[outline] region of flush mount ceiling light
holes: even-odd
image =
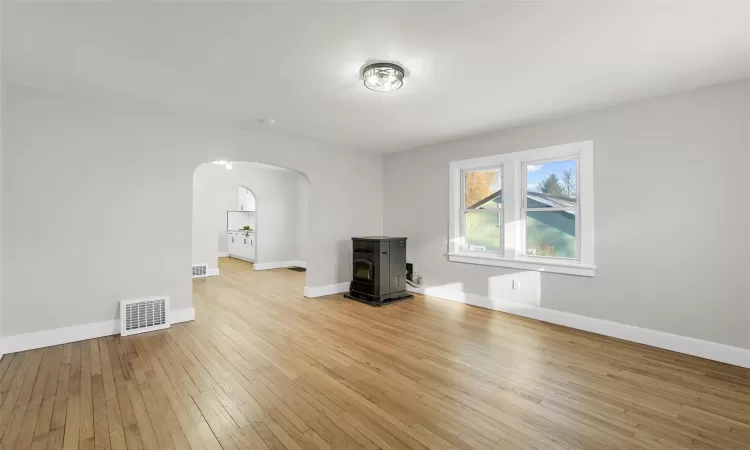
[[[365,67],[362,74],[364,81],[364,85],[369,89],[374,91],[385,92],[394,91],[398,89],[403,85],[404,69],[396,64],[390,63],[375,63]]]

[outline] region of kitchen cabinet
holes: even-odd
[[[255,236],[251,234],[243,237],[243,241],[241,254],[249,259],[255,260]]]
[[[253,260],[255,260],[256,249],[255,242],[255,237],[254,235],[250,235],[248,239],[249,243],[248,246],[248,253]]]
[[[240,211],[256,211],[255,198],[251,191],[244,187],[238,185],[237,190],[238,207],[237,210]]]
[[[229,233],[228,238],[228,253],[231,255],[236,255],[240,251],[239,240],[239,236],[234,233]]]
[[[230,257],[245,260],[250,262],[254,262],[256,257],[256,248],[257,244],[256,240],[255,233],[237,232],[230,232],[228,234],[228,252]]]

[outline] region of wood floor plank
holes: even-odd
[[[48,432],[54,404],[59,364],[62,353],[62,346],[44,349],[42,362],[39,369],[28,405],[21,431],[16,447],[20,449],[30,449],[36,439],[37,446],[46,445],[46,436]]]
[[[88,441],[94,439],[94,422],[93,403],[92,380],[91,355],[91,347],[90,342],[81,342],[81,377],[80,400],[80,441]]]
[[[52,366],[54,365],[54,347],[50,347],[42,350],[42,358],[36,377],[28,403],[28,409],[35,409],[40,407],[44,396],[44,392],[46,388],[47,380],[50,374]]]
[[[67,401],[70,379],[70,360],[66,358],[66,351],[64,350],[62,361],[62,363],[58,371],[58,377],[54,403],[53,408],[53,412],[49,429],[53,430],[65,427],[67,411]]]
[[[15,411],[16,401],[18,397],[29,370],[31,361],[34,356],[33,352],[28,352],[15,357],[16,363],[3,380],[8,382],[3,384],[2,389],[4,389],[2,401],[2,405],[0,405],[0,442],[7,439],[7,430],[11,423]]]
[[[54,394],[44,398],[41,406],[33,434],[33,443],[32,448],[46,448],[47,439],[48,435],[51,430],[50,426],[52,418],[56,397]]]
[[[9,354],[11,355],[5,355],[1,357],[0,358],[0,381],[1,383],[13,359],[13,354]]]
[[[184,443],[187,444],[186,440],[179,426],[169,428],[175,420],[173,411],[168,404],[161,409],[158,402],[157,395],[148,379],[147,373],[153,370],[146,370],[141,359],[136,352],[129,356],[133,362],[135,370],[143,376],[143,382],[138,384],[139,390],[150,421],[153,426],[155,434],[159,443],[159,447],[163,449],[174,449],[173,436],[180,444]]]
[[[91,364],[91,372],[92,376],[101,375],[102,373],[101,360],[99,348],[99,339],[92,339],[88,341],[89,347],[90,356]]]
[[[123,450],[145,449],[394,450],[408,449],[479,450],[633,449],[637,450],[750,449],[750,370],[740,368],[479,308],[418,295],[411,301],[376,309],[336,295],[312,300],[301,296],[305,274],[282,269],[256,272],[248,262],[221,258],[221,276],[192,281],[197,320],[175,325],[166,330],[126,337],[113,336],[4,356],[0,362],[0,448],[34,449],[87,448]]]
[[[125,437],[118,399],[111,362],[110,360],[108,346],[106,339],[98,337],[97,341],[101,366],[102,385],[104,390],[104,397],[106,408],[106,420],[109,433],[109,441],[110,447],[114,450],[123,450],[127,449],[127,445]],[[95,406],[95,415],[97,410]],[[95,439],[96,437],[96,428],[95,430]],[[107,440],[102,437],[101,440]]]
[[[10,403],[11,397],[7,398],[3,407],[5,410],[5,404],[14,405],[7,420],[7,427],[3,436],[0,448],[5,449],[15,449],[18,445],[18,441],[30,402],[33,388],[37,377],[44,353],[44,351],[32,353],[25,376],[23,380],[15,403]],[[0,420],[3,420],[1,416]]]
[[[190,376],[200,387],[201,391],[218,401],[240,429],[250,424],[249,420],[239,408],[242,402],[241,398],[237,396],[239,392],[231,387],[226,381],[226,377],[219,373],[214,373],[214,367],[204,353],[191,344],[187,335],[182,338],[170,334],[168,338],[171,348],[175,349],[185,357],[186,365],[182,365]]]
[[[81,407],[81,343],[77,342],[72,345],[70,368],[70,376],[69,381],[64,430],[63,450],[73,450],[78,449],[80,441]]]
[[[239,429],[234,421],[218,401],[209,393],[205,393],[193,397],[193,398],[212,430],[224,450],[240,448],[233,438],[235,431]]]
[[[96,448],[101,449],[107,449],[111,448],[110,439],[109,423],[103,377],[100,368],[100,373],[91,377],[92,397],[93,429]]]
[[[3,367],[3,376],[0,380],[0,406],[1,408],[9,390],[16,376],[24,358],[24,354],[20,353],[18,354],[13,354],[5,355],[0,362]]]
[[[39,436],[47,434],[51,428],[51,423],[55,405],[56,395],[53,393],[52,395],[44,397],[40,410],[39,416],[35,427],[34,436]],[[57,378],[57,372],[55,372],[55,378]]]
[[[34,432],[40,411],[39,407],[26,410],[17,441],[15,443],[13,448],[20,450],[26,450],[30,449],[34,436]]]
[[[157,400],[166,417],[165,421],[169,430],[176,448],[211,449],[220,448],[220,445],[213,434],[203,421],[194,422],[183,403],[171,384],[157,359],[154,363],[154,371],[148,373],[149,381],[158,396]]]
[[[143,442],[140,431],[138,427],[136,417],[121,362],[117,341],[115,338],[110,336],[106,338],[108,352],[116,394],[116,403],[119,408],[119,416],[122,423],[123,432],[128,450],[143,448]],[[117,415],[117,412],[111,412],[110,405],[108,402],[108,413],[112,414]],[[111,442],[113,437],[110,433]]]
[[[47,450],[58,450],[63,448],[64,440],[64,428],[56,428],[51,430],[47,437],[46,444],[47,442]]]
[[[147,411],[140,391],[135,380],[133,379],[124,382],[130,399],[132,403],[133,412],[138,431],[143,442],[144,448],[161,448],[160,442],[154,429],[154,423],[152,423]],[[166,442],[162,442],[163,445],[170,445]]]

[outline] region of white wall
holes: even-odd
[[[2,255],[2,213],[3,209],[2,200],[2,167],[3,153],[4,131],[4,95],[5,85],[2,78],[2,58],[0,58],[0,255]],[[3,275],[2,268],[2,258],[0,258],[0,336],[3,336],[2,325],[2,303],[2,279]],[[0,36],[2,36],[2,5],[0,5]],[[2,340],[0,343],[0,359],[4,353]],[[0,49],[2,49],[2,43],[0,37]]]
[[[174,309],[192,305],[191,265],[193,172],[199,164],[220,159],[263,162],[304,172],[310,181],[309,233],[316,238],[309,243],[307,285],[313,287],[348,281],[352,235],[382,234],[382,157],[269,133],[254,133],[156,113],[152,109],[69,97],[13,85],[6,92],[5,142],[2,171],[2,200],[3,334],[10,335],[116,318],[119,300],[169,294]]]
[[[296,220],[298,224],[297,229],[298,234],[297,238],[298,252],[298,259],[307,262],[308,235],[309,229],[309,221],[308,217],[309,213],[309,182],[303,177],[298,177],[297,182],[297,189],[298,207]]]
[[[541,273],[541,303],[542,307],[750,349],[750,279],[747,260],[750,253],[750,223],[746,201],[750,194],[750,80],[600,110],[563,119],[464,139],[387,156],[385,164],[385,234],[408,236],[408,260],[415,263],[427,286],[440,286],[481,296],[508,290],[497,284],[510,284],[515,270],[448,262],[446,257],[448,232],[448,165],[451,161],[593,139],[595,148],[595,172],[596,278]]]
[[[301,227],[307,225],[299,220],[303,200],[300,194],[305,194],[310,185],[301,174],[295,171],[271,168],[251,163],[233,162],[233,170],[227,170],[223,167],[209,163],[202,164],[195,171],[193,178],[193,264],[208,264],[209,268],[218,268],[217,254],[227,251],[226,211],[237,209],[237,185],[251,189],[256,198],[257,220],[256,237],[257,247],[256,262],[263,263],[303,260],[300,242]]]

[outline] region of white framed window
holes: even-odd
[[[593,141],[574,143],[460,161],[450,162],[450,229],[448,257],[450,261],[586,276],[595,276],[594,253]]]

